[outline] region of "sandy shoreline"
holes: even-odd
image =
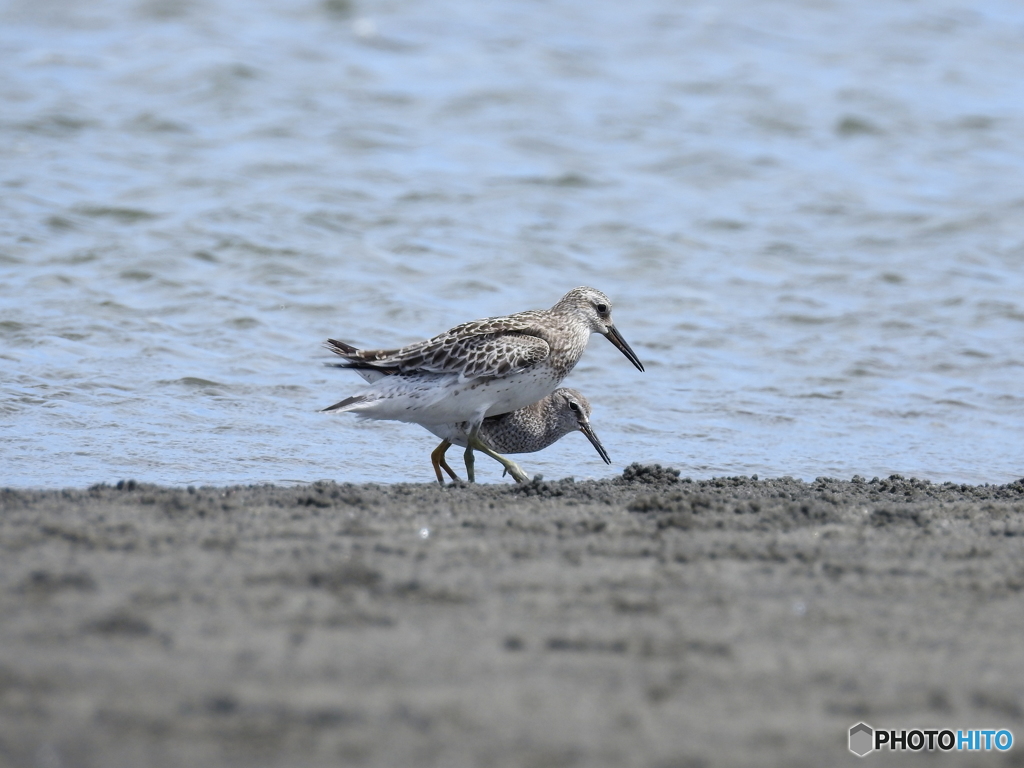
[[[309,486],[173,489],[127,483],[75,491],[0,490],[0,766],[646,766],[862,764],[846,750],[846,730],[861,719],[879,728],[1009,728],[1019,740],[1010,751],[950,754],[949,764],[1023,765],[1024,742],[1024,481],[1004,486],[940,485],[906,479],[804,482],[734,478],[684,483],[668,470],[632,467],[617,480],[473,486],[313,484]],[[889,753],[867,759],[893,765],[913,758]]]

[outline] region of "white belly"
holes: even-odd
[[[456,446],[462,447],[466,447],[468,443],[467,422],[461,422],[459,423],[453,423],[434,425],[423,425],[427,430],[436,436],[447,441]]]
[[[506,378],[462,381],[455,375],[386,376],[368,385],[361,394],[367,397],[366,401],[349,409],[360,417],[411,422],[426,426],[478,422],[487,416],[510,412],[534,403],[554,391],[560,382],[543,369],[526,371]]]

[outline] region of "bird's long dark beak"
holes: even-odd
[[[579,421],[579,430],[586,436],[606,464],[611,464],[611,461],[606,451],[591,427],[587,422]]]
[[[611,343],[625,355],[636,368],[643,372],[644,368],[637,356],[618,331],[614,326],[609,326],[608,331],[605,335]]]

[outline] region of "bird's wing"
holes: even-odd
[[[474,321],[460,325],[436,337],[395,350],[358,350],[342,342],[328,340],[327,347],[347,360],[352,368],[370,368],[391,373],[422,373],[457,374],[463,379],[508,375],[540,362],[550,354],[550,346],[538,333],[536,318],[530,317],[531,313],[520,313],[520,315]]]
[[[444,367],[456,366],[462,379],[503,376],[515,373],[546,359],[550,353],[550,346],[545,340],[537,336],[521,333],[510,333],[506,331],[460,338],[450,345],[443,348],[443,354],[448,360]]]

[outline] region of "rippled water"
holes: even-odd
[[[0,9],[0,485],[60,487],[127,478],[176,484],[334,480],[430,481],[433,437],[415,425],[365,422],[316,412],[354,390],[358,377],[323,367],[328,335],[362,346],[391,346],[427,337],[467,319],[550,305],[573,285],[590,284],[612,295],[618,326],[648,367],[642,375],[598,336],[569,380],[594,402],[593,424],[617,464],[607,469],[580,434],[520,461],[529,473],[605,477],[633,461],[668,463],[696,478],[722,474],[869,476],[896,472],[939,480],[1006,482],[1024,473],[1024,6],[1016,2],[581,2],[142,0],[9,0]],[[480,479],[497,482],[499,466],[479,459]]]

